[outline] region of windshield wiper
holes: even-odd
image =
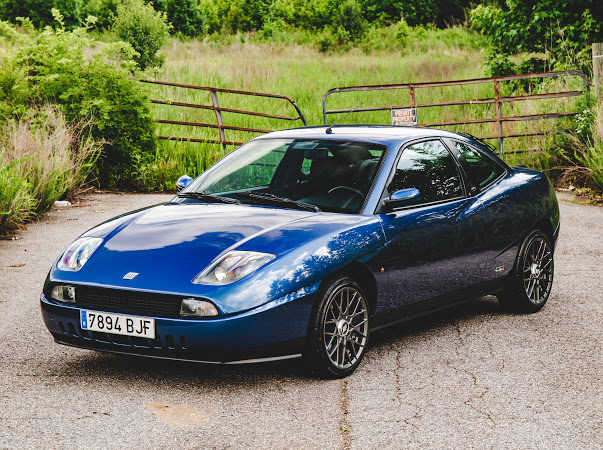
[[[223,197],[215,195],[209,194],[206,192],[184,192],[177,195],[180,198],[189,198],[206,201],[222,203],[236,204],[240,204],[240,201],[232,198],[227,197]]]
[[[301,202],[267,193],[237,192],[237,195],[246,197],[254,199],[262,200],[270,202],[282,204],[286,204],[303,209],[319,212],[322,210],[318,207],[311,204]]]

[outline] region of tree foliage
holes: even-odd
[[[576,0],[572,1],[554,0],[507,0],[501,7],[490,5],[479,5],[470,13],[470,23],[488,38],[490,47],[488,54],[489,68],[493,75],[500,75],[535,69],[541,70],[545,68],[558,69],[577,68],[588,73],[592,70],[590,63],[590,49],[592,42],[603,39],[602,10],[598,0]],[[529,53],[536,53],[540,55],[520,67],[510,62],[508,56],[524,52]],[[594,13],[600,15],[595,18]]]
[[[34,27],[41,28],[50,25],[54,22],[52,11],[53,8],[61,11],[63,15],[63,22],[67,30],[70,30],[80,26],[80,23],[83,18],[83,0],[0,0],[0,20],[8,21],[16,23],[18,17],[29,18]]]
[[[118,38],[130,44],[137,54],[134,58],[140,69],[144,70],[148,67],[161,66],[164,61],[164,57],[158,53],[165,43],[169,35],[169,27],[166,12],[156,12],[151,3],[147,3],[143,0],[123,0],[117,7],[117,15],[112,28]]]

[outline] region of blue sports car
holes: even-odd
[[[379,126],[345,126],[290,129],[255,138],[222,159],[185,187],[172,201],[117,217],[90,230],[75,240],[52,266],[40,299],[44,322],[58,343],[89,349],[164,358],[223,363],[303,357],[305,366],[318,376],[343,377],[356,370],[365,352],[372,331],[471,299],[494,293],[505,307],[524,312],[536,312],[547,302],[553,282],[553,254],[559,231],[559,210],[553,186],[541,172],[505,165],[486,144],[470,136],[434,129]]]

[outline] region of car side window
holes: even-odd
[[[453,141],[455,146],[459,151],[469,166],[470,170],[469,176],[482,188],[487,186],[498,178],[504,173],[504,169],[493,160],[482,154],[476,149],[466,144],[457,141]]]
[[[410,145],[404,149],[397,164],[394,175],[387,188],[389,194],[402,189],[415,188],[420,191],[419,203],[424,204],[457,198],[463,196],[462,182],[458,167],[451,154],[440,140],[429,140]]]

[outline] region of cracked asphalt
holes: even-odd
[[[541,312],[528,316],[503,313],[492,296],[373,334],[370,348],[358,370],[345,380],[313,380],[302,375],[297,361],[238,366],[215,366],[117,356],[56,345],[42,323],[38,299],[46,273],[57,256],[78,235],[99,222],[126,211],[168,200],[170,195],[104,194],[86,196],[81,205],[51,210],[48,216],[18,232],[18,240],[0,240],[0,448],[303,448],[603,448],[603,209],[561,201],[562,227],[555,258],[556,273],[551,299]]]

